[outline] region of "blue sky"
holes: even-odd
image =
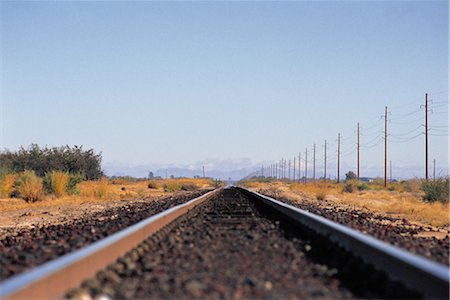
[[[362,129],[362,175],[381,176],[383,169],[383,142],[378,136],[382,133],[384,106],[389,107],[389,132],[393,134],[389,147],[389,160],[393,160],[394,176],[408,177],[423,176],[423,134],[409,140],[422,131],[424,94],[428,92],[434,104],[430,120],[435,136],[430,137],[430,162],[436,158],[438,170],[448,171],[448,5],[446,1],[429,1],[369,2],[352,1],[348,2],[1,2],[2,116],[1,148],[15,149],[34,143],[51,146],[74,144],[102,151],[106,168],[116,168],[142,165],[157,169],[172,166],[195,168],[205,163],[211,168],[249,168],[291,157],[317,143],[317,169],[322,169],[323,143],[326,138],[329,144],[329,173],[334,175],[337,133],[341,132],[344,138],[343,171],[355,168],[356,123],[360,121]]]

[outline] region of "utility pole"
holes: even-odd
[[[384,187],[387,187],[387,106],[385,106],[385,148],[384,165]]]
[[[307,147],[305,150],[305,185],[307,182],[307,161],[308,163],[307,156]]]
[[[282,162],[280,159],[279,165],[279,169],[278,174],[280,176],[278,176],[281,181],[282,177]]]
[[[298,165],[299,163],[298,168],[299,171],[298,172],[298,180],[300,183],[301,177],[301,152],[299,152]]]
[[[360,177],[360,130],[359,121],[357,124],[357,178],[359,181]]]
[[[340,133],[338,133],[338,151],[337,168],[337,183],[341,182],[340,181]]]
[[[291,178],[291,160],[289,160],[288,163],[288,180],[292,179]]]
[[[296,158],[294,155],[293,166],[293,180],[295,183],[296,173]]]
[[[314,144],[313,151],[313,181],[315,181],[315,158],[316,148],[316,144]]]
[[[425,97],[425,178],[428,182],[428,95],[426,92]]]
[[[203,174],[203,178],[205,178],[205,168],[206,167],[202,166]]]
[[[286,180],[287,170],[287,162],[288,161],[284,160],[284,177]]]
[[[325,139],[324,152],[324,181],[326,181],[326,173],[327,169],[326,171],[327,163],[327,142]]]

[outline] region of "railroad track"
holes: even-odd
[[[107,295],[112,298],[212,298],[351,298],[356,297],[397,298],[449,298],[449,276],[448,267],[411,254],[333,222],[265,196],[240,188],[229,188],[216,190],[147,219],[100,241],[0,283],[0,299],[79,297]]]

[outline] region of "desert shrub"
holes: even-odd
[[[411,180],[402,181],[401,184],[403,187],[404,191],[414,193],[420,193],[421,191],[421,184],[422,184],[420,179],[409,179]]]
[[[357,190],[360,191],[368,190],[370,189],[368,185],[365,183],[361,183],[357,184]]]
[[[193,183],[182,183],[180,189],[184,191],[194,191],[198,189],[197,185],[196,185]]]
[[[67,186],[67,192],[70,194],[78,195],[80,192],[77,187],[79,183],[85,180],[86,179],[84,175],[80,173],[71,173],[73,174],[69,174],[69,180]]]
[[[346,181],[353,180],[357,179],[357,175],[352,171],[350,171],[345,174],[345,179]]]
[[[393,184],[389,184],[387,188],[389,192],[390,191],[396,191],[396,186]]]
[[[43,186],[42,179],[33,172],[28,170],[21,173],[15,181],[14,184],[14,189],[18,196],[22,198],[28,202],[35,202],[44,199],[44,191]]]
[[[423,200],[427,202],[437,202],[435,201],[444,202],[449,202],[449,177],[446,178],[439,178],[435,180],[430,181],[424,180],[421,185],[421,189],[422,189],[424,193]]]
[[[165,183],[164,183],[163,187],[165,192],[175,192],[181,190],[181,184],[178,182],[174,180],[170,180]]]
[[[325,200],[326,194],[325,190],[318,190],[320,191],[316,192],[316,199],[320,201]]]
[[[159,188],[159,184],[155,181],[153,180],[148,183],[148,188],[151,189],[157,189]]]
[[[16,174],[9,174],[2,176],[0,180],[0,197],[4,197],[6,198],[11,196],[14,191],[14,183],[17,178],[18,175]]]
[[[349,193],[353,193],[357,188],[357,181],[355,180],[349,180],[345,182],[343,186],[343,192]]]
[[[47,192],[53,194],[57,197],[61,197],[65,195],[66,195],[70,176],[67,172],[53,171],[45,174],[43,181],[44,187]]]
[[[33,144],[27,148],[21,148],[16,152],[4,151],[0,152],[0,165],[4,168],[8,169],[14,172],[21,172],[27,170],[33,170],[39,176],[43,177],[47,173],[54,171],[63,171],[71,173],[83,173],[89,180],[102,178],[103,174],[101,167],[101,154],[96,154],[93,149],[83,150],[82,147],[75,146],[72,148],[68,146],[49,148],[42,148],[35,144]]]

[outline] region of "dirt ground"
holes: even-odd
[[[156,201],[176,194],[172,193],[166,193],[166,194],[150,196],[143,199],[123,200],[116,200],[106,201],[102,199],[92,199],[88,201],[67,202],[63,202],[55,204],[49,203],[45,204],[41,203],[32,204],[25,207],[21,207],[23,200],[19,199],[0,199],[0,205],[7,200],[10,205],[17,204],[18,208],[14,210],[8,210],[0,212],[0,239],[21,229],[37,227],[42,225],[61,224],[98,212],[135,203]],[[18,203],[11,203],[12,201]]]

